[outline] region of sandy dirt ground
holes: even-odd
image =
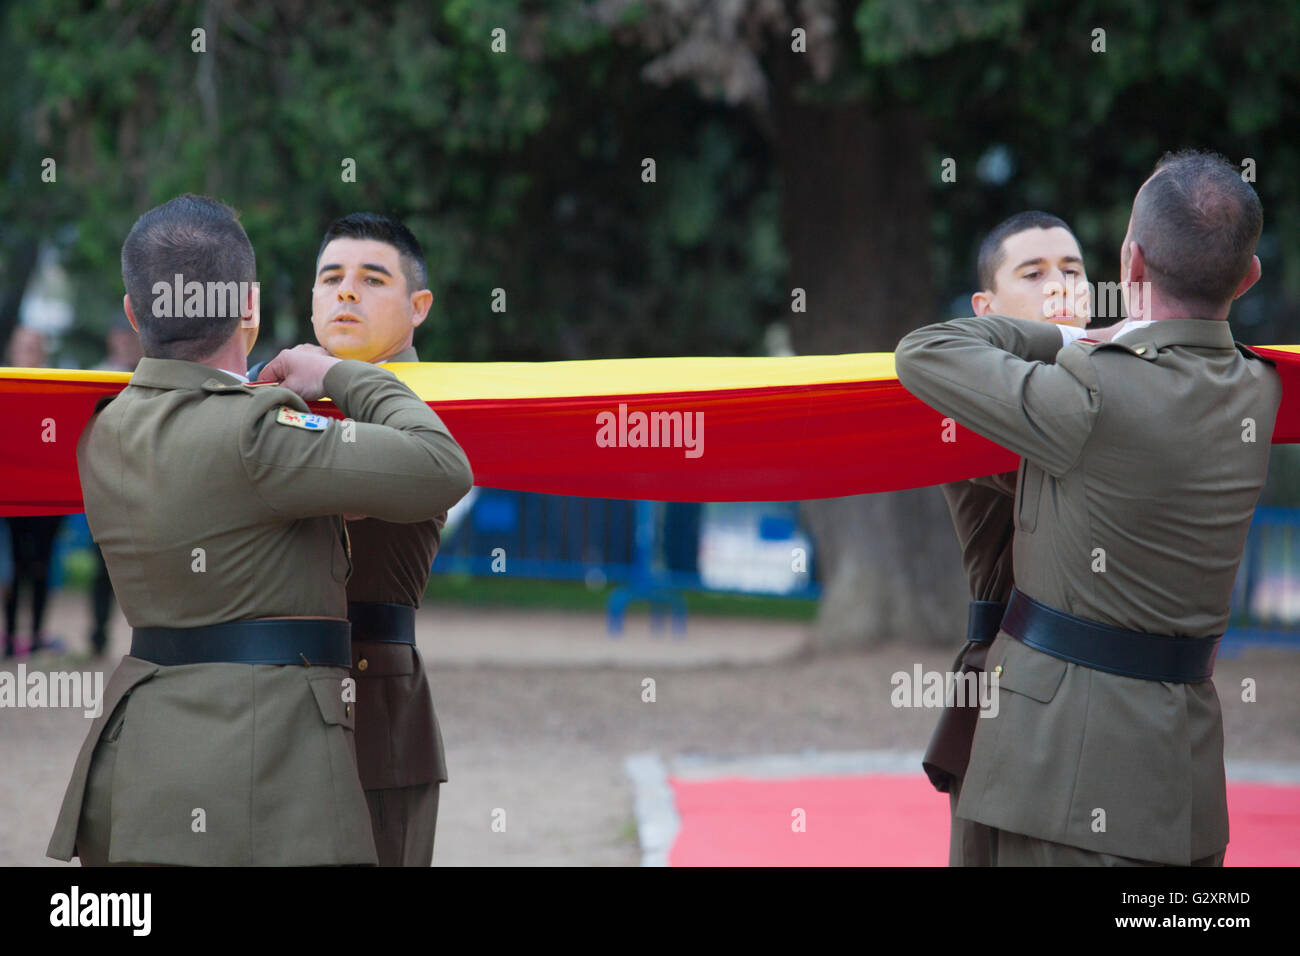
[[[955,649],[892,644],[867,651],[815,657],[805,654],[806,628],[795,623],[695,617],[683,638],[651,634],[646,618],[631,616],[624,638],[608,639],[599,614],[471,609],[430,604],[419,614],[419,643],[428,663],[451,776],[442,793],[434,865],[638,865],[641,858],[624,760],[629,754],[652,752],[666,758],[796,754],[804,752],[923,749],[936,719],[936,710],[891,706],[892,673],[948,669]],[[89,723],[78,710],[0,708],[0,865],[64,865],[43,857],[73,761]],[[1218,660],[1215,679],[1223,703],[1227,761],[1300,762],[1300,653],[1260,649]],[[88,614],[83,594],[58,594],[52,606],[49,631],[63,636],[69,655],[41,655],[26,666],[84,670],[95,666],[84,653]],[[105,678],[129,644],[129,629],[119,616],[113,631]],[[1242,701],[1242,681],[1254,679],[1256,701]],[[653,680],[654,701],[645,701],[647,680]]]

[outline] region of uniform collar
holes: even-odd
[[[1173,346],[1182,346],[1229,350],[1236,347],[1230,326],[1226,320],[1168,319],[1153,322],[1147,325],[1120,333],[1114,342],[1138,354],[1154,358],[1159,349]]]
[[[415,348],[412,346],[400,352],[388,359],[382,364],[401,362],[409,362],[418,363],[420,360]]]
[[[128,384],[133,386],[162,389],[217,390],[243,387],[244,383],[232,374],[200,363],[182,360],[143,357],[140,361]]]

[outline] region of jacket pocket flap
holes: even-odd
[[[363,679],[368,678],[408,676],[414,674],[416,669],[416,657],[412,644],[354,641],[353,646],[353,676]]]
[[[995,672],[1000,689],[1020,694],[1043,703],[1048,703],[1054,698],[1061,684],[1068,665],[1066,661],[1041,652],[1007,636],[1007,644],[1000,665],[1000,670]]]
[[[355,682],[352,678],[343,679],[337,676],[330,675],[307,678],[313,692],[323,720],[328,724],[340,725],[355,730],[356,693]]]
[[[96,736],[97,730],[99,739],[115,740],[120,733],[126,709],[122,704],[138,686],[152,678],[160,670],[159,665],[129,656],[125,657],[111,676],[100,703],[101,712],[92,728],[90,736]]]

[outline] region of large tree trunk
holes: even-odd
[[[935,320],[930,262],[930,225],[923,122],[915,110],[872,111],[862,105],[813,105],[792,96],[801,68],[788,53],[774,65],[773,102],[774,138],[782,180],[783,233],[790,264],[790,287],[805,289],[807,312],[791,315],[792,344],[801,355],[891,350],[905,332]],[[820,649],[862,645],[892,639],[955,643],[964,629],[967,595],[952,527],[940,491],[933,488],[805,502],[802,514],[815,541],[824,592],[814,640]]]

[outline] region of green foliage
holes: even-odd
[[[1025,208],[1042,207],[1061,215],[1077,229],[1093,281],[1118,279],[1118,255],[1134,193],[1164,151],[1193,146],[1218,150],[1236,163],[1252,157],[1257,163],[1257,189],[1265,206],[1264,281],[1234,310],[1237,332],[1250,342],[1291,341],[1298,335],[1294,304],[1300,296],[1300,174],[1295,138],[1300,80],[1293,52],[1300,47],[1300,9],[1293,4],[1215,5],[1186,0],[1152,5],[1090,0],[1064,6],[1043,0],[1000,0],[994,4],[954,0],[864,0],[853,18],[861,57],[853,69],[887,76],[888,94],[925,113],[933,132],[933,170],[943,156],[957,159],[958,182],[934,185],[935,233],[949,239],[939,276],[944,297],[972,292],[973,254],[980,235],[1003,217]],[[978,160],[994,146],[1008,149],[1016,171],[1006,183],[984,181],[974,175]],[[1097,29],[1104,31],[1105,52],[1098,50]]]
[[[406,218],[426,245],[436,305],[417,342],[429,358],[477,360],[755,352],[765,325],[788,310],[780,197],[770,136],[782,134],[749,113],[702,100],[688,81],[663,90],[644,82],[640,71],[652,53],[629,40],[660,3],[628,4],[614,29],[600,23],[580,1],[455,0],[439,5],[384,2],[360,7],[259,0],[233,4],[131,0],[100,4],[53,0],[8,6],[0,23],[0,49],[9,71],[0,99],[0,172],[0,296],[23,249],[38,240],[59,243],[77,282],[79,326],[71,341],[86,362],[97,360],[101,332],[118,313],[120,242],[141,211],[182,191],[211,192],[237,207],[258,252],[265,314],[261,350],[309,337],[309,292],[317,240],[331,218],[362,208]],[[1116,279],[1118,250],[1133,192],[1163,150],[1195,144],[1256,161],[1266,216],[1263,283],[1237,306],[1238,330],[1252,341],[1292,339],[1300,280],[1300,153],[1295,141],[1300,9],[1293,5],[1130,4],[1090,0],[1063,7],[1045,0],[867,0],[841,6],[839,66],[827,81],[797,80],[796,99],[863,102],[874,112],[917,110],[929,123],[927,168],[896,170],[931,182],[938,302],[969,292],[977,237],[1004,216],[1027,207],[1048,207],[1076,225],[1094,280]],[[1006,149],[1015,171],[1005,183],[976,176],[979,160],[995,148]],[[40,183],[40,160],[58,159],[58,184]],[[939,181],[939,161],[957,160],[957,183]],[[207,27],[207,53],[192,52],[192,30]],[[641,160],[656,159],[657,183],[641,182]],[[489,310],[495,288],[508,292],[507,313]],[[507,52],[492,52],[492,30],[505,30]],[[345,157],[356,162],[355,184],[339,176]],[[1105,29],[1106,53],[1093,52],[1095,29]],[[774,48],[765,40],[755,48],[770,68]],[[759,16],[747,6],[726,16]]]
[[[973,3],[968,0],[920,0],[916,2],[899,2],[895,0],[866,0],[858,6],[854,19],[854,25],[861,39],[865,62],[873,66],[892,66],[915,57],[924,57],[946,52],[965,43],[990,38],[1006,32],[1020,30],[1025,12],[1026,0],[997,0],[993,2]]]
[[[80,293],[73,347],[90,362],[121,298],[118,256],[122,239],[140,212],[183,191],[213,194],[236,207],[258,253],[265,326],[259,351],[310,338],[310,289],[318,238],[331,218],[362,208],[403,216],[426,247],[436,306],[416,341],[429,358],[488,360],[755,350],[765,321],[784,301],[776,290],[781,261],[772,244],[773,183],[760,146],[739,116],[712,109],[685,90],[659,91],[640,81],[638,64],[576,3],[450,2],[435,10],[406,3],[347,8],[265,0],[225,8],[202,53],[191,51],[191,30],[204,24],[205,5],[137,1],[96,7],[64,1],[10,10],[5,32],[30,98],[16,124],[60,163],[58,186],[9,195],[9,219],[39,223],[42,238],[60,237]],[[26,184],[39,173],[29,150],[8,164]],[[640,182],[640,161],[657,157],[659,183]],[[508,292],[507,313],[489,310],[494,288]],[[505,29],[506,53],[492,52],[493,29]],[[356,183],[341,178],[343,159],[355,160]]]

